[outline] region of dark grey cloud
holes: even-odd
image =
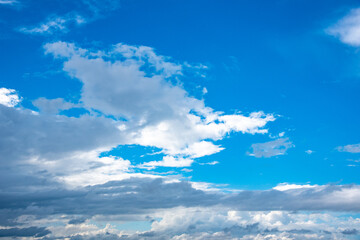
[[[50,231],[43,227],[42,228],[36,227],[29,227],[27,228],[14,228],[0,229],[0,237],[42,237],[47,235],[51,233]]]
[[[216,204],[219,198],[218,194],[208,194],[202,191],[192,188],[191,184],[187,182],[165,183],[162,179],[132,178],[127,180],[110,182],[105,184],[88,187],[78,190],[52,189],[52,190],[32,192],[16,192],[0,193],[0,205],[1,209],[25,209],[29,206],[44,208],[51,214],[63,214],[92,216],[98,214],[104,215],[123,214],[131,214],[144,213],[151,209],[166,208],[170,208],[180,206],[208,206]],[[32,214],[36,214],[36,208]]]
[[[79,217],[81,218],[76,218],[72,219],[67,223],[71,224],[77,224],[84,223],[87,219],[83,217]]]
[[[109,222],[114,217],[118,219],[132,219],[128,216],[143,216],[142,219],[152,219],[155,213],[180,207],[213,209],[215,215],[217,208],[241,211],[268,211],[275,210],[295,212],[300,211],[347,211],[355,213],[360,211],[360,187],[356,185],[332,185],[293,189],[279,191],[274,189],[257,191],[244,191],[237,193],[209,192],[193,188],[191,183],[186,181],[170,182],[166,179],[138,178],[133,178],[125,180],[108,182],[104,184],[79,188],[71,190],[65,189],[60,185],[50,183],[42,189],[34,191],[23,188],[21,192],[10,189],[0,192],[0,225],[5,226],[13,226],[12,229],[21,228],[22,223],[16,221],[20,217],[26,215],[34,216],[37,220],[50,219],[55,216],[66,216],[67,223],[74,226],[84,224],[97,215]],[[259,235],[263,237],[273,235],[285,237],[292,239],[307,239],[303,236],[313,236],[312,239],[322,237],[326,239],[333,233],[305,228],[296,227],[285,230],[258,224],[253,221],[247,220],[247,224],[235,224],[225,227],[221,225],[222,219],[211,219],[212,223],[207,223],[208,216],[197,217],[195,212],[193,217],[188,218],[192,220],[175,228],[170,227],[163,229],[159,227],[149,231],[135,234],[121,235],[115,235],[112,231],[92,234],[64,236],[73,239],[152,239],[161,240],[183,235],[181,239],[228,239],[253,236]],[[358,228],[347,228],[336,230],[336,234],[341,234],[345,236],[358,234]],[[285,223],[290,221],[280,215],[279,220]]]
[[[344,234],[347,235],[358,235],[359,233],[360,232],[356,229],[347,229],[341,232]]]
[[[360,187],[357,185],[329,185],[312,188],[291,189],[286,191],[278,191],[274,189],[262,191],[244,191],[240,193],[224,199],[223,204],[233,206],[240,210],[262,211],[271,210],[281,210],[292,211],[303,210],[307,211],[311,210],[316,211],[326,210],[335,211],[360,211],[360,202],[357,200],[360,196]],[[353,196],[350,198],[345,198],[346,195]]]
[[[360,187],[356,185],[333,185],[304,189],[295,189],[284,191],[273,190],[251,191],[243,191],[239,193],[232,193],[210,192],[194,189],[189,182],[177,182],[167,183],[164,179],[133,178],[125,180],[109,182],[105,184],[86,187],[74,190],[68,190],[58,187],[43,190],[14,192],[10,190],[7,192],[3,190],[0,194],[0,210],[8,214],[10,220],[13,213],[15,217],[21,212],[41,216],[62,214],[82,216],[83,219],[98,215],[144,214],[153,212],[159,209],[168,209],[176,207],[199,207],[220,206],[229,207],[236,210],[253,211],[283,210],[290,211],[308,210],[315,211],[344,211],[355,212],[360,211]],[[344,198],[348,194],[352,198]]]
[[[20,160],[27,160],[33,157],[45,158],[48,160],[55,160],[78,151],[89,151],[101,147],[115,146],[121,142],[121,133],[116,127],[112,120],[100,117],[94,117],[87,115],[82,116],[79,118],[74,118],[56,115],[37,115],[28,110],[21,110],[4,106],[0,104],[0,161],[2,166],[15,164]]]

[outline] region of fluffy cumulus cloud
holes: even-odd
[[[263,157],[267,158],[280,155],[284,155],[288,149],[294,147],[294,146],[291,141],[287,138],[280,138],[275,140],[263,143],[259,143],[253,144],[251,146],[252,150],[253,151],[248,153],[248,155],[253,156],[259,158]]]
[[[132,233],[116,230],[116,225],[107,225],[101,228],[97,228],[86,222],[80,225],[83,230],[80,234],[74,235],[67,235],[71,239],[157,239],[185,239],[196,239],[200,240],[211,239],[215,240],[226,239],[270,239],[274,240],[283,239],[294,239],[298,240],[309,239],[353,239],[357,237],[359,226],[359,221],[350,217],[338,215],[332,215],[325,213],[320,214],[318,213],[309,214],[288,212],[284,211],[263,211],[259,212],[239,211],[222,208],[213,209],[200,207],[192,208],[185,208],[181,207],[157,214],[162,220],[154,220],[151,225],[151,229],[147,231]]]
[[[359,227],[359,221],[349,218],[341,217],[337,218],[327,214],[299,214],[281,211],[257,212],[240,211],[224,209],[192,208],[186,209],[177,209],[171,212],[166,212],[161,221],[155,221],[152,225],[151,231],[130,237],[129,239],[136,239],[136,237],[146,236],[149,239],[323,239],[331,239],[342,238],[346,235],[346,231],[351,231],[355,233]],[[336,228],[340,226],[340,229]]]
[[[71,76],[81,81],[83,85],[80,102],[85,108],[95,110],[107,116],[111,116],[117,119],[125,119],[123,127],[127,133],[127,143],[160,148],[162,152],[177,159],[167,158],[158,163],[152,163],[152,165],[175,166],[173,162],[178,161],[180,167],[190,165],[182,163],[181,158],[185,157],[196,158],[216,153],[224,149],[217,145],[213,142],[219,140],[231,132],[253,133],[266,133],[265,125],[269,122],[275,120],[274,115],[255,112],[248,115],[237,114],[225,115],[206,106],[203,101],[190,96],[182,86],[173,82],[182,75],[182,69],[191,66],[173,63],[166,57],[157,55],[152,48],[141,46],[131,46],[123,44],[118,44],[105,51],[96,50],[92,51],[78,47],[72,43],[56,42],[45,45],[46,52],[64,61],[64,70]]]
[[[358,7],[357,9],[353,9],[345,16],[341,19],[335,24],[327,29],[326,31],[327,33],[336,37],[340,39],[340,41],[344,43],[352,46],[359,47],[360,45],[360,10]]]

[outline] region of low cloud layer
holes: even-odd
[[[225,193],[220,189],[216,191],[212,190],[202,190],[194,188],[190,182],[180,181],[173,182],[162,178],[133,178],[120,181],[110,181],[105,184],[70,190],[63,189],[59,192],[59,186],[48,186],[42,189],[38,189],[36,193],[26,190],[27,186],[20,188],[23,192],[13,192],[11,188],[1,193],[2,209],[25,209],[30,212],[32,208],[35,213],[42,208],[46,209],[54,214],[85,215],[91,216],[98,215],[134,214],[145,213],[150,210],[171,208],[180,206],[191,207],[224,206],[243,211],[271,211],[275,210],[298,211],[344,211],[353,212],[360,211],[360,187],[356,185],[341,185],[303,186],[299,185],[295,188],[291,185],[287,187],[283,185],[277,188],[266,190],[250,190],[237,193]],[[19,198],[22,201],[14,201]]]
[[[341,217],[341,212],[360,212],[360,186],[352,185],[297,186],[284,184],[274,189],[254,191],[243,191],[236,193],[224,192],[220,190],[207,191],[196,189],[188,182],[173,182],[163,179],[132,178],[127,180],[115,181],[80,189],[68,190],[53,186],[49,189],[30,191],[25,185],[21,192],[16,192],[9,190],[1,193],[1,215],[8,221],[2,222],[2,226],[14,226],[3,234],[23,234],[28,233],[67,237],[72,236],[72,239],[109,239],[137,239],[141,238],[154,239],[214,239],[222,238],[229,239],[247,236],[250,240],[255,236],[264,237],[273,235],[273,239],[278,239],[280,235],[292,239],[312,239],[324,236],[330,238],[336,235],[356,235],[360,227],[358,220],[350,217]],[[143,221],[152,222],[150,231],[144,231],[140,233],[125,233],[110,224],[123,221],[122,219],[137,221]],[[44,221],[57,222],[62,222],[68,227],[50,227],[46,230],[39,228]],[[93,226],[91,222],[111,222],[105,229]],[[326,214],[322,211],[339,212],[339,214]],[[39,224],[38,228],[29,228],[31,224]],[[85,234],[79,235],[79,229],[83,229]],[[39,231],[33,233],[30,229]]]

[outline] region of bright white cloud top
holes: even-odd
[[[15,90],[14,89],[0,88],[0,104],[4,105],[8,107],[13,107],[17,105],[20,101],[20,99],[18,95],[17,95]]]

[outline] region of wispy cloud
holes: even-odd
[[[342,146],[337,147],[336,149],[340,152],[356,153],[360,153],[360,143],[358,144],[353,144]]]
[[[276,140],[263,143],[259,143],[253,144],[251,146],[252,150],[253,151],[248,153],[248,155],[253,156],[259,158],[263,157],[267,158],[280,155],[284,155],[288,149],[294,147],[294,146],[291,141],[287,138],[281,138]]]
[[[18,3],[18,1],[16,0],[0,0],[0,4],[9,5],[10,5]]]
[[[22,32],[30,34],[37,34],[44,35],[53,34],[59,32],[67,32],[68,30],[68,26],[72,24],[79,25],[83,24],[87,21],[84,18],[78,15],[67,15],[69,16],[59,17],[60,16],[51,17],[45,21],[45,22],[33,27],[23,27],[18,30]]]
[[[215,165],[220,163],[217,161],[213,161],[211,162],[199,163],[199,165]]]
[[[95,0],[81,0],[78,4],[80,5],[79,9],[73,10],[66,14],[62,15],[51,14],[46,20],[33,26],[22,27],[17,29],[19,31],[27,34],[48,35],[59,33],[65,33],[69,31],[73,27],[79,26],[94,21],[107,15],[111,12],[119,8],[120,5],[118,0],[105,0],[101,1]],[[10,0],[0,0],[4,2],[17,2]]]

